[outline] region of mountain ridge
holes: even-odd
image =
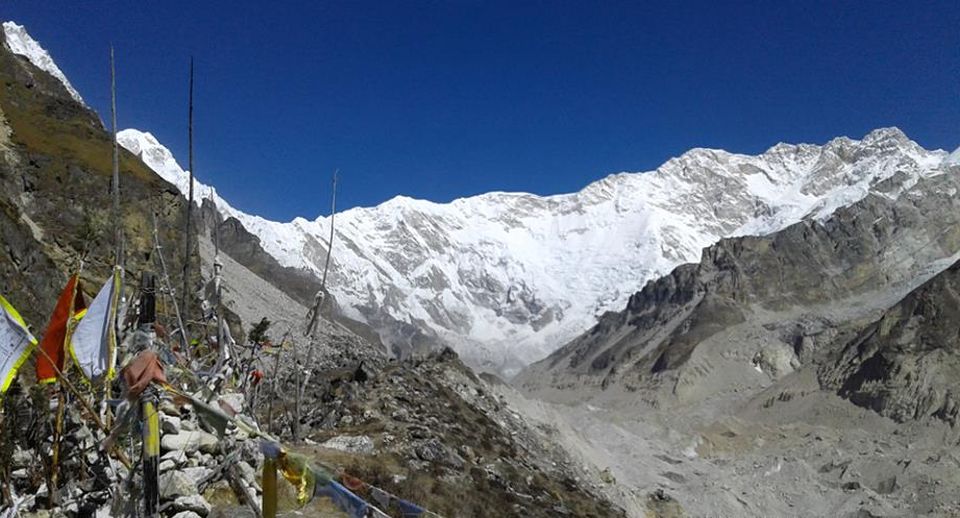
[[[375,207],[349,209],[339,213],[329,287],[345,316],[372,326],[397,357],[446,344],[454,346],[473,366],[510,376],[586,331],[604,314],[625,307],[632,293],[681,264],[698,261],[702,249],[727,236],[768,234],[804,219],[822,219],[874,192],[874,187],[901,171],[913,181],[957,157],[940,150],[926,151],[897,128],[880,128],[857,140],[839,136],[822,145],[780,143],[755,156],[697,147],[648,172],[611,174],[587,185],[578,192],[543,196],[526,193],[493,192],[441,203],[398,196]],[[235,209],[211,186],[196,182],[197,205],[210,198],[226,218],[236,218],[280,266],[320,275],[329,245],[330,217],[296,218],[283,224]],[[188,176],[169,150],[149,133],[128,129],[117,134],[121,145],[142,158],[159,175],[186,193]],[[46,52],[21,27],[9,21],[3,28],[27,43],[22,55],[57,77],[73,97],[72,86]]]
[[[3,25],[6,46],[11,52],[25,57],[38,68],[48,73],[61,82],[72,98],[81,104],[85,105],[82,98],[46,50],[42,48],[38,42],[32,38],[23,26],[11,21],[5,21]]]
[[[353,208],[337,214],[337,230],[330,285],[348,316],[372,324],[398,355],[435,343],[450,343],[475,364],[509,375],[545,355],[586,329],[603,313],[623,309],[630,295],[647,281],[668,272],[677,265],[698,260],[700,249],[725,236],[768,233],[805,218],[821,218],[866,196],[876,184],[903,169],[914,180],[939,166],[948,154],[942,150],[926,151],[895,128],[880,128],[858,141],[841,136],[823,145],[779,143],[757,157],[698,147],[647,173],[616,173],[591,183],[576,193],[542,196],[526,193],[492,192],[442,203],[397,196],[373,208]],[[238,219],[282,265],[319,273],[325,256],[329,217],[297,218],[283,224],[234,209],[212,188],[197,184],[198,199],[213,197],[224,214]],[[167,179],[185,191],[186,174],[168,150],[148,133],[125,129],[118,136],[121,143]],[[585,300],[569,301],[569,293],[587,293]],[[573,245],[574,251],[549,249],[555,245]],[[651,186],[670,196],[650,196]],[[687,211],[679,214],[670,209],[678,204]]]

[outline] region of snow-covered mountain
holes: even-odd
[[[944,163],[948,165],[960,165],[960,146],[945,159]]]
[[[547,355],[592,326],[603,312],[622,310],[630,295],[679,264],[699,260],[701,249],[726,236],[770,233],[805,218],[821,218],[872,193],[893,196],[881,182],[899,172],[908,176],[907,184],[960,160],[960,152],[926,151],[894,127],[873,131],[861,140],[839,137],[821,146],[778,144],[757,157],[696,148],[650,172],[613,174],[575,193],[550,196],[495,192],[442,204],[399,196],[373,208],[354,208],[338,214],[329,287],[347,316],[370,324],[398,353],[430,343],[449,343],[475,364],[507,374]],[[197,182],[197,200],[212,199],[225,216],[237,218],[281,265],[320,273],[325,258],[330,217],[277,222],[236,210],[210,186]],[[186,193],[188,176],[168,150],[149,133],[131,129],[118,133],[119,142],[164,178]],[[79,96],[50,57],[20,26],[8,21],[3,24],[8,47],[60,79],[79,101]]]
[[[330,287],[348,316],[374,325],[386,342],[401,350],[431,338],[454,345],[468,360],[509,375],[521,366],[541,358],[592,326],[603,312],[622,309],[630,295],[679,264],[698,260],[702,248],[726,236],[770,233],[805,218],[821,218],[870,194],[878,183],[900,171],[914,179],[935,173],[948,156],[944,151],[926,151],[895,128],[878,129],[858,141],[842,137],[821,146],[778,144],[757,157],[696,148],[648,173],[615,173],[575,193],[550,196],[495,192],[442,204],[399,196],[374,208],[354,208],[337,215]],[[328,217],[277,223],[233,209],[208,186],[197,186],[198,197],[213,197],[225,215],[236,217],[282,265],[321,272],[331,222]],[[150,167],[185,191],[186,174],[167,150],[149,134],[129,129],[119,134],[121,145],[141,156]]]
[[[29,35],[24,27],[12,21],[3,22],[3,29],[7,48],[14,53],[26,57],[37,67],[49,73],[60,81],[75,100],[83,104],[82,98],[50,56],[48,52],[44,49]]]

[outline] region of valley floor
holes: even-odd
[[[600,408],[589,403],[554,404],[528,398],[510,389],[502,389],[509,402],[594,471],[607,494],[633,517],[668,516],[724,517],[895,516],[955,516],[960,514],[957,433],[945,425],[901,425],[820,390],[810,374],[799,371],[786,380],[787,391],[767,394],[771,403],[747,404],[723,417],[691,417],[682,411],[638,407],[625,401]]]

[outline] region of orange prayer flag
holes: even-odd
[[[68,340],[69,324],[76,314],[86,308],[84,297],[79,288],[79,281],[78,274],[74,274],[69,279],[66,286],[59,297],[40,343],[42,350],[46,352],[46,356],[38,355],[36,365],[36,373],[38,381],[42,383],[51,383],[57,380],[57,368],[61,371],[64,369],[66,355],[65,344]]]

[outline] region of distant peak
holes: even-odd
[[[943,164],[949,166],[956,165],[960,165],[960,147],[959,147],[945,158]]]
[[[118,131],[117,135],[118,139],[133,142],[143,142],[155,146],[164,147],[152,133],[131,128]]]
[[[903,131],[896,127],[885,127],[876,129],[867,134],[861,141],[865,144],[870,144],[884,141],[893,140],[899,142],[910,142],[910,139]]]
[[[24,56],[34,65],[40,69],[52,75],[62,83],[70,95],[78,102],[85,105],[83,100],[46,50],[41,47],[37,41],[32,38],[23,26],[11,21],[3,22],[6,46],[12,53]]]

